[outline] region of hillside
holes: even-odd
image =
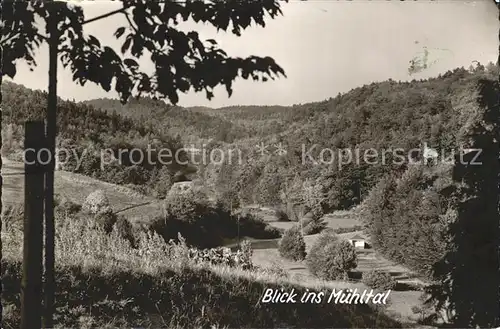
[[[143,195],[127,187],[104,182],[87,176],[70,172],[61,171],[57,171],[55,175],[55,190],[57,195],[78,204],[83,204],[87,196],[95,190],[102,190],[108,198],[114,212],[118,212],[128,218],[132,221],[155,217],[161,214],[161,207],[157,200]],[[4,177],[2,189],[2,202],[7,206],[22,205],[24,198],[24,176],[20,174],[24,169],[22,162],[15,162],[4,158],[2,161],[2,173]],[[139,207],[131,208],[135,205],[145,204],[150,203]]]
[[[134,99],[124,105],[117,100],[111,99],[96,99],[83,102],[83,104],[90,105],[111,114],[115,113],[127,117],[135,119],[154,130],[159,131],[172,136],[179,136],[180,140],[185,144],[205,142],[212,140],[230,143],[237,139],[249,137],[252,133],[237,123],[227,119],[207,114],[208,108],[194,108],[190,111],[180,107],[168,105],[161,101],[154,100],[149,98],[142,98],[138,100]]]
[[[115,113],[138,119],[153,130],[176,136],[186,145],[204,148],[208,154],[215,148],[226,150],[235,149],[242,151],[244,162],[240,165],[216,165],[206,162],[198,166],[198,177],[214,188],[219,195],[234,195],[241,203],[272,205],[285,202],[281,197],[284,185],[292,186],[301,185],[293,179],[299,175],[312,181],[328,200],[321,205],[325,211],[348,208],[360,202],[384,174],[393,171],[404,172],[407,160],[395,164],[394,150],[401,150],[405,156],[412,148],[420,148],[423,142],[440,152],[451,152],[457,149],[467,117],[463,115],[462,105],[473,94],[479,80],[484,77],[495,78],[496,68],[491,64],[473,72],[461,68],[427,80],[404,82],[388,81],[369,84],[321,102],[283,106],[233,106],[215,109],[204,107],[189,108],[173,107],[151,99],[141,99],[122,106],[117,100],[101,99],[85,102],[108,113]],[[371,149],[376,149],[376,165],[368,164],[362,159],[345,164],[339,164],[339,151],[352,153],[358,149],[361,155]],[[256,145],[262,143],[266,146],[268,157],[258,155]],[[278,144],[286,151],[286,155],[278,154]],[[383,151],[390,151],[387,159],[382,157]],[[244,192],[239,186],[245,186]]]
[[[460,195],[450,164],[430,165],[398,163],[394,152],[383,162],[351,162],[319,161],[322,148],[334,154],[340,150],[386,150],[419,148],[422,143],[453,155],[486,117],[486,108],[493,103],[481,99],[485,84],[498,95],[497,68],[489,66],[483,70],[456,69],[439,77],[423,81],[372,83],[325,101],[288,107],[272,106],[242,106],[217,109],[172,107],[150,99],[141,99],[124,106],[115,100],[103,99],[80,103],[60,100],[58,146],[92,151],[78,168],[73,161],[56,174],[56,191],[76,203],[81,203],[89,193],[97,189],[105,191],[115,212],[135,204],[150,204],[122,212],[131,222],[135,218],[150,220],[155,231],[168,240],[181,232],[203,238],[211,238],[218,243],[226,237],[233,241],[251,231],[258,234],[251,241],[256,250],[252,259],[261,269],[251,272],[222,268],[200,268],[164,254],[167,249],[163,240],[148,240],[141,248],[128,246],[114,234],[101,236],[84,220],[97,220],[85,213],[60,219],[66,229],[59,230],[58,279],[71,294],[59,297],[61,312],[70,312],[65,318],[67,326],[83,320],[77,310],[91,314],[88,305],[109,315],[97,320],[113,322],[116,312],[104,306],[94,307],[106,296],[110,298],[109,307],[132,312],[134,319],[119,318],[115,324],[166,325],[162,316],[174,317],[177,324],[193,323],[179,315],[185,311],[204,324],[263,326],[300,324],[312,326],[327,321],[337,326],[398,327],[399,323],[391,320],[378,310],[357,305],[338,308],[302,305],[293,311],[278,305],[256,306],[247,318],[234,317],[235,311],[256,303],[265,286],[277,285],[304,290],[313,279],[304,263],[284,261],[276,247],[276,240],[261,234],[280,234],[262,221],[245,218],[240,232],[240,220],[227,210],[257,203],[259,209],[282,210],[292,221],[306,211],[325,219],[328,227],[346,229],[361,225],[374,250],[358,251],[357,274],[375,269],[383,269],[402,281],[412,270],[433,279],[432,267],[444,259],[450,250],[447,244],[449,223],[456,221]],[[208,143],[208,151],[238,149],[242,152],[241,162],[173,164],[159,167],[145,162],[132,166],[130,160],[101,167],[99,150],[105,148],[114,150],[139,148],[143,150],[150,144],[163,148],[180,149],[184,143]],[[3,155],[11,159],[5,162],[4,173],[22,171],[17,159],[22,143],[22,121],[44,117],[45,94],[6,82],[3,87],[5,121]],[[198,199],[187,197],[169,199],[167,215],[160,213],[159,199],[163,199],[179,173],[189,174],[211,188],[220,204],[211,209]],[[9,228],[1,233],[8,239],[4,277],[15,283],[19,274],[19,232]],[[392,301],[403,306],[391,305],[385,310],[408,316],[422,292],[409,290],[395,292]],[[22,200],[22,176],[6,175],[3,198],[7,204]],[[307,277],[308,284],[262,274],[277,263],[287,276],[297,274]],[[358,204],[359,217],[326,215],[332,211],[349,209]],[[150,286],[150,291],[164,291],[152,297],[140,295],[137,290],[143,283]],[[14,305],[18,287],[14,283],[6,296],[9,305]],[[121,284],[112,278],[118,277],[131,283],[130,290],[114,291]],[[285,230],[298,223],[284,220],[271,225]],[[183,291],[186,280],[202,282],[195,290]],[[88,289],[88,279],[102,287],[112,287],[113,291]],[[88,300],[76,304],[73,299],[83,292],[87,292]],[[306,235],[308,252],[317,234]],[[348,284],[340,281],[326,282],[329,287]],[[304,162],[303,151],[316,145]],[[83,259],[94,264],[91,275]],[[166,301],[165,294],[176,297],[174,304]],[[10,323],[17,323],[16,312],[12,311]],[[77,247],[75,257],[63,256]],[[108,263],[120,269],[114,273],[107,267]],[[280,143],[286,152],[276,153]],[[158,310],[158,303],[170,311]],[[417,154],[411,159],[418,161],[422,157]],[[234,310],[227,316],[228,304]],[[324,285],[315,281],[314,288]],[[260,143],[268,149],[256,148]]]
[[[470,72],[464,69],[458,69],[428,80],[405,82],[388,81],[367,85],[322,102],[294,106],[285,109],[270,107],[245,107],[235,108],[239,117],[251,122],[255,120],[254,129],[258,129],[262,119],[273,118],[269,124],[278,132],[271,134],[264,132],[222,147],[227,150],[237,148],[243,152],[243,165],[227,164],[221,167],[209,164],[199,172],[208,181],[212,179],[220,194],[235,195],[243,203],[256,203],[268,205],[287,203],[282,194],[289,194],[289,198],[304,199],[300,194],[303,181],[308,180],[325,198],[321,205],[324,211],[348,208],[359,203],[385,174],[392,172],[403,173],[410,157],[417,162],[422,159],[418,152],[424,142],[440,154],[449,155],[459,149],[464,129],[468,122],[467,109],[478,105],[474,95],[482,78],[497,80],[497,71],[493,65],[483,71]],[[351,161],[339,162],[340,151],[352,156]],[[212,110],[209,114],[222,117],[230,110]],[[262,142],[268,154],[261,156],[257,145]],[[371,151],[374,155],[366,161],[363,156]],[[280,144],[286,152],[278,153]],[[409,153],[415,147],[417,152]]]
[[[145,148],[147,144],[175,149],[185,146],[203,147],[207,153],[216,148],[224,150],[236,149],[242,152],[242,163],[217,165],[209,161],[193,166],[175,166],[163,169],[145,164],[138,166],[125,165],[117,169],[113,166],[101,171],[95,157],[76,170],[70,166],[65,169],[117,184],[130,184],[141,192],[155,196],[164,196],[172,182],[174,173],[199,171],[195,174],[219,195],[231,196],[242,204],[276,205],[305,200],[301,192],[303,181],[308,180],[312,188],[326,197],[321,206],[325,212],[348,208],[359,203],[385,174],[392,171],[403,172],[407,161],[395,164],[393,151],[381,164],[381,154],[377,155],[375,164],[369,164],[362,159],[343,164],[339,170],[339,151],[352,152],[357,149],[362,154],[370,149],[380,152],[399,148],[405,152],[413,148],[420,148],[424,142],[439,152],[450,152],[457,149],[467,117],[463,115],[463,104],[474,102],[470,99],[481,77],[495,78],[495,66],[489,65],[483,70],[470,71],[459,69],[425,81],[397,82],[392,80],[366,85],[325,101],[291,106],[236,106],[214,109],[205,107],[187,108],[169,106],[162,102],[144,98],[122,105],[118,100],[98,99],[80,103],[60,100],[59,141],[69,138],[81,153],[84,148],[98,149]],[[28,118],[40,117],[44,112],[44,93],[6,82],[2,87],[4,91],[4,117],[7,124],[4,153],[20,147],[22,133],[17,124]],[[256,146],[261,143],[266,146],[268,155],[260,156]],[[279,144],[286,153],[278,154]]]
[[[187,155],[181,150],[178,159],[174,158],[159,160],[158,149],[169,149],[173,154],[183,146],[180,140],[145,124],[140,120],[98,110],[92,106],[59,99],[58,105],[58,121],[57,148],[65,149],[70,155],[62,154],[63,169],[88,176],[114,184],[127,185],[144,193],[156,196],[164,196],[170,187],[176,174],[189,173],[190,167],[180,163]],[[46,93],[38,90],[34,91],[13,83],[2,83],[3,101],[3,140],[2,155],[19,161],[23,140],[23,122],[27,120],[41,120],[45,119]],[[115,160],[105,164],[102,154],[112,152]],[[150,159],[146,156],[142,158],[132,151],[135,149],[141,151],[142,155],[147,155],[148,146],[151,146]]]

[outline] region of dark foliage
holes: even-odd
[[[105,181],[118,184],[130,184],[146,186],[151,190],[164,195],[172,182],[172,175],[186,167],[175,162],[175,159],[171,159],[159,158],[158,150],[163,149],[171,150],[172,154],[182,147],[180,141],[160,132],[150,129],[138,121],[97,110],[91,106],[67,101],[59,100],[58,107],[58,147],[66,149],[70,154],[61,154],[60,162],[68,162],[62,169],[79,173]],[[44,119],[45,114],[45,105],[46,93],[39,91],[32,91],[24,87],[11,83],[2,84],[3,91],[3,111],[5,124],[19,125],[26,120]],[[150,154],[151,163],[145,155],[143,160],[133,158],[139,152],[129,153],[133,148],[142,150],[144,155]],[[105,155],[113,153],[116,160],[107,162],[106,157],[101,158],[102,151]],[[14,138],[22,139],[22,134]],[[148,145],[152,147],[148,153]],[[179,159],[183,159],[182,151]]]
[[[306,255],[306,247],[304,239],[299,229],[293,227],[285,232],[279,243],[278,250],[281,256],[287,259],[297,261],[301,261],[305,259]]]
[[[287,222],[291,220],[290,219],[288,215],[285,211],[281,209],[277,209],[276,211],[276,215],[277,221],[283,222]]]
[[[453,181],[461,183],[460,189],[451,192],[457,197],[457,216],[448,226],[446,232],[449,237],[447,254],[434,265],[433,272],[437,282],[430,290],[432,298],[429,302],[436,301],[438,311],[445,311],[452,324],[458,327],[498,327],[500,323],[498,289],[500,285],[498,247],[500,232],[498,206],[498,190],[499,164],[498,160],[499,140],[499,117],[500,89],[497,81],[489,80],[480,80],[478,104],[480,110],[471,115],[470,124],[465,127],[464,139],[469,147],[482,150],[476,159],[477,152],[472,152],[457,159],[453,172]]]
[[[357,267],[357,256],[354,247],[347,241],[338,239],[336,235],[331,231],[326,231],[322,233],[309,252],[306,259],[308,268],[313,275],[326,280],[347,279],[349,271]]]
[[[112,85],[124,103],[132,96],[148,95],[168,100],[175,105],[178,101],[178,93],[193,89],[199,92],[204,91],[208,99],[212,99],[214,87],[222,84],[231,96],[233,81],[237,78],[265,81],[284,74],[284,70],[269,57],[232,58],[219,48],[217,42],[211,39],[203,41],[195,31],[184,32],[178,28],[179,18],[186,20],[190,18],[197,22],[209,24],[218,30],[229,31],[238,36],[253,23],[265,27],[265,16],[275,17],[281,14],[280,2],[271,0],[232,3],[208,2],[171,2],[167,3],[123,1],[120,13],[126,17],[128,24],[115,29],[114,36],[121,41],[121,57],[114,49],[102,44],[96,37],[84,33],[83,26],[94,18],[85,17],[83,9],[77,5],[69,5],[63,2],[37,2],[31,6],[25,2],[7,2],[2,4],[5,37],[2,42],[4,67],[2,72],[13,79],[16,74],[17,60],[24,60],[31,68],[37,65],[33,53],[44,41],[34,20],[57,20],[59,52],[63,66],[71,69],[74,81],[82,85],[90,81],[100,85],[105,91],[111,91]],[[149,56],[156,70],[152,75],[142,72],[137,60]]]
[[[356,226],[348,227],[341,227],[334,229],[334,231],[336,234],[340,234],[353,232],[363,230],[364,228],[364,226],[360,225],[354,225]]]
[[[166,241],[177,240],[179,232],[185,239],[188,244],[201,248],[211,248],[221,245],[225,239],[232,239],[238,237],[238,231],[241,237],[245,236],[262,239],[270,239],[280,237],[280,231],[270,226],[262,220],[250,214],[242,214],[238,215],[232,214],[224,205],[211,203],[202,196],[197,197],[192,193],[187,193],[166,198],[165,206],[165,216],[159,217],[154,219],[151,228],[160,234]]]
[[[111,211],[105,211],[107,212],[102,212],[95,214],[94,219],[97,228],[99,228],[103,230],[108,234],[113,230],[113,226],[114,226],[118,219],[117,215]]]
[[[134,235],[133,227],[129,220],[123,216],[118,216],[113,226],[113,227],[121,238],[124,239],[129,242],[132,247],[135,247],[136,243]]]
[[[380,181],[372,191],[365,204],[365,218],[373,247],[392,260],[406,265],[424,275],[431,276],[432,265],[444,256],[446,249],[446,238],[445,234],[447,222],[453,214],[453,200],[444,195],[453,187],[451,180],[442,180],[438,174],[421,166],[412,166],[400,178],[390,175]],[[443,169],[442,177],[446,178],[445,173],[449,171],[449,166]]]
[[[393,290],[397,284],[397,280],[393,279],[390,273],[378,270],[370,270],[372,271],[363,272],[362,277],[362,282],[368,286],[374,289],[387,290]]]
[[[263,158],[255,153],[255,139],[251,140],[243,136],[225,148],[242,150],[244,166],[225,164],[220,169],[208,166],[201,172],[223,177],[213,186],[222,191],[230,191],[247,204],[256,203],[272,205],[276,202],[286,203],[279,196],[284,192],[289,192],[291,198],[299,202],[305,202],[302,186],[291,188],[297,176],[303,181],[307,179],[319,181],[322,194],[321,207],[326,213],[336,209],[347,209],[361,202],[385,174],[404,172],[408,163],[407,154],[412,149],[418,149],[413,153],[414,161],[422,161],[420,144],[424,142],[446,156],[460,147],[457,142],[462,133],[461,127],[466,123],[468,117],[461,114],[456,104],[469,103],[480,78],[493,79],[498,75],[496,67],[492,64],[480,70],[469,71],[463,68],[458,68],[435,78],[405,82],[388,81],[366,85],[321,102],[295,105],[291,107],[269,106],[237,106],[218,109],[205,109],[203,113],[244,124],[247,129],[254,130],[253,136],[265,144],[272,155]],[[352,162],[339,167],[338,150],[351,150]],[[375,157],[364,160],[364,154],[372,148],[378,151]],[[286,154],[277,154],[276,147],[280,142],[286,150]],[[324,149],[333,151],[334,159],[329,156],[330,152],[320,153]],[[354,152],[359,150],[359,156]]]

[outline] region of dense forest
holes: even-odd
[[[390,172],[405,172],[407,163],[395,164],[391,154],[381,163],[374,164],[356,161],[344,164],[339,168],[338,150],[357,150],[361,155],[369,149],[386,150],[420,148],[424,142],[441,152],[449,153],[457,149],[461,130],[468,120],[462,107],[473,106],[470,98],[479,79],[486,76],[495,77],[496,67],[492,64],[468,70],[461,68],[427,80],[403,82],[389,81],[368,84],[324,101],[290,106],[235,106],[216,109],[174,107],[157,100],[142,98],[123,106],[118,100],[98,99],[79,103],[59,100],[59,142],[73,145],[80,148],[145,148],[147,144],[174,149],[194,145],[209,153],[215,148],[227,151],[237,149],[241,154],[241,160],[223,164],[199,161],[196,176],[218,195],[232,198],[236,204],[258,203],[268,205],[304,203],[319,207],[325,212],[337,209],[345,209],[358,204],[384,175]],[[125,160],[123,168],[112,166],[105,171],[101,171],[95,158],[89,161],[78,171],[104,180],[122,184],[134,184],[155,195],[162,196],[171,184],[173,174],[181,169],[192,173],[193,165],[188,169],[179,167],[164,169],[151,165],[129,166]],[[45,93],[6,82],[4,89],[7,134],[15,135],[5,141],[4,152],[18,144],[21,135],[18,124],[29,118],[41,118],[45,109]],[[268,147],[264,155],[260,155],[256,147],[260,142]],[[327,160],[318,164],[311,159]],[[286,152],[279,153],[279,144]]]
[[[154,150],[165,148],[174,151],[182,148],[182,141],[152,127],[143,124],[138,120],[96,109],[93,106],[59,99],[57,123],[58,127],[57,142],[57,147],[71,150],[73,155],[69,155],[69,159],[59,159],[63,162],[67,161],[63,169],[79,173],[112,183],[128,185],[147,193],[165,195],[173,181],[178,177],[189,172],[189,168],[176,162],[175,158],[158,161],[158,155]],[[23,123],[27,120],[44,120],[46,108],[46,93],[38,90],[34,91],[13,83],[2,83],[4,127],[2,131],[4,139],[2,154],[19,159],[23,141]],[[101,154],[102,150],[112,150],[115,161],[106,162],[101,168]],[[138,152],[128,153],[134,149],[141,149],[146,155],[148,145],[151,145],[151,162],[146,158],[141,160]],[[81,165],[77,165],[77,160],[75,154],[82,159]],[[179,158],[183,159],[187,156],[180,151]]]
[[[306,184],[313,191],[323,211],[348,208],[359,203],[383,176],[389,173],[404,173],[408,161],[398,162],[388,154],[385,162],[381,161],[381,150],[394,150],[399,148],[407,152],[426,143],[444,156],[451,155],[460,148],[463,129],[472,120],[469,114],[477,107],[476,94],[478,82],[483,78],[496,79],[497,70],[494,64],[472,70],[456,69],[438,77],[420,81],[401,82],[389,81],[362,86],[347,93],[322,102],[294,106],[285,111],[277,106],[278,117],[273,111],[273,107],[243,107],[235,109],[250,124],[253,112],[257,122],[254,128],[258,129],[261,122],[266,116],[279,118],[280,125],[270,124],[277,132],[272,134],[265,132],[248,139],[241,139],[225,147],[243,149],[244,160],[242,165],[226,164],[222,166],[208,165],[199,171],[208,183],[213,180],[219,194],[236,195],[240,203],[274,204],[301,201],[307,203],[313,202],[304,193]],[[315,145],[310,157],[318,159],[322,149],[333,150],[334,155],[341,150],[359,150],[360,155],[372,148],[380,152],[376,162],[352,161],[339,169],[338,161],[315,164],[311,161],[304,161],[304,150],[308,151]],[[269,146],[269,155],[259,156],[255,145],[261,142]],[[225,117],[228,110],[213,110],[209,114]],[[278,154],[276,146],[280,142],[286,150],[286,154]],[[412,154],[413,161],[421,159],[418,153]]]
[[[116,113],[137,120],[153,130],[162,132],[172,136],[178,136],[185,144],[205,142],[212,140],[229,143],[231,143],[238,139],[246,138],[252,135],[252,132],[244,127],[224,118],[209,115],[200,110],[187,110],[183,108],[166,104],[161,101],[148,98],[143,98],[139,99],[133,99],[125,105],[114,99],[94,99],[83,103],[105,111],[110,114]]]

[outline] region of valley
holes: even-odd
[[[79,167],[69,160],[55,175],[56,198],[62,203],[58,214],[58,257],[62,280],[69,286],[87,291],[86,280],[96,280],[112,287],[122,286],[110,276],[98,277],[87,272],[90,267],[119,273],[139,285],[143,272],[151,276],[148,282],[155,290],[172,293],[185,311],[192,312],[191,299],[202,309],[199,321],[209,323],[203,304],[212,306],[210,316],[223,318],[225,323],[275,325],[271,312],[283,323],[318,324],[323,315],[333,323],[354,327],[440,326],[442,319],[423,305],[424,287],[445,281],[433,268],[450,254],[449,226],[459,218],[461,178],[457,173],[461,164],[440,162],[428,166],[420,154],[400,164],[391,156],[386,163],[348,162],[341,168],[334,163],[304,163],[300,154],[304,146],[318,145],[315,157],[321,156],[320,149],[374,151],[397,148],[406,151],[430,144],[435,150],[452,152],[465,144],[488,116],[489,104],[495,100],[484,95],[499,88],[494,78],[497,67],[489,66],[480,70],[457,69],[427,80],[405,82],[387,81],[365,85],[324,101],[290,106],[238,106],[220,109],[174,107],[146,97],[122,106],[116,99],[98,99],[78,103],[60,100],[58,147],[90,152]],[[279,305],[271,309],[257,308],[246,318],[228,315],[228,297],[241,307],[257,303],[261,290],[270,285],[289,285],[300,289],[328,287],[371,288],[382,289],[378,279],[391,287],[389,304],[382,310],[349,305],[349,310],[302,307],[292,314]],[[22,223],[23,167],[19,159],[23,137],[22,121],[43,117],[42,93],[6,82],[2,87],[4,91],[4,121],[2,159],[4,216],[18,216],[8,219]],[[188,149],[192,146],[224,152],[237,147],[243,155],[239,162],[189,161]],[[132,149],[143,151],[152,145],[158,149],[179,150],[182,158],[165,165],[132,159]],[[1,231],[6,243],[5,257],[14,263],[20,259],[20,231],[10,227]],[[186,276],[193,281],[206,280],[192,292],[175,295]],[[158,323],[159,311],[145,301],[148,311],[138,316],[145,323]],[[99,158],[101,149],[111,150],[116,158],[103,167]],[[114,301],[121,305],[138,292],[126,291]],[[75,282],[65,281],[76,267],[82,272]],[[314,256],[325,271],[314,272],[310,259]],[[166,297],[157,295],[155,301],[170,308]],[[287,236],[291,237],[288,255],[282,249]],[[95,290],[87,298],[101,299],[101,291]],[[286,152],[271,152],[281,144]],[[342,322],[336,322],[339,314],[347,314]],[[259,144],[269,147],[268,153],[258,148]],[[97,193],[101,198],[96,201],[88,196]],[[66,321],[77,321],[78,317],[68,316]],[[16,297],[14,293],[8,302],[13,305]],[[171,186],[186,185],[186,191]],[[88,212],[102,206],[105,211]],[[318,312],[311,320],[307,312]],[[379,276],[370,283],[369,275]],[[6,213],[12,207],[21,211]],[[327,275],[339,271],[334,279]],[[362,241],[362,247],[357,247],[355,241]],[[208,302],[199,296],[210,296]],[[328,239],[325,246],[316,247]]]

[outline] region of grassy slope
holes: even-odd
[[[316,280],[308,270],[305,262],[296,262],[284,259],[280,256],[276,246],[261,246],[260,241],[256,241],[251,244],[255,247],[252,260],[256,265],[264,267],[278,267],[284,269],[289,276],[306,284],[307,282]],[[408,269],[385,258],[371,249],[358,251],[358,264],[356,271],[363,272],[375,269],[387,271],[396,279],[401,283],[412,281],[422,282],[420,280],[408,278],[411,273]],[[401,318],[407,321],[415,321],[416,318],[410,309],[414,306],[418,306],[422,303],[419,299],[421,292],[412,290],[391,291],[390,300],[390,304],[387,308],[388,312]],[[319,235],[310,235],[305,237],[306,246],[306,250],[310,250]],[[361,289],[370,289],[361,283],[350,283],[349,286],[352,289],[356,288]],[[342,234],[339,234],[340,237],[346,239],[352,235],[361,233],[361,231]]]
[[[122,214],[131,219],[135,219],[150,218],[157,214],[161,213],[161,209],[157,200],[142,195],[126,187],[104,182],[82,175],[74,173],[61,171],[57,171],[55,177],[55,188],[56,194],[63,196],[78,204],[82,204],[90,193],[98,189],[103,190],[106,194],[114,211],[118,211],[136,204],[151,202],[151,204],[123,211]],[[2,201],[6,204],[23,203],[24,197],[24,175],[10,175],[10,173],[18,173],[23,171],[23,167],[22,163],[12,161],[7,159],[3,159],[2,174],[7,174],[4,178]]]
[[[283,269],[288,276],[304,284],[308,284],[317,281],[309,271],[305,262],[296,262],[285,259],[279,255],[278,246],[279,239],[263,240],[249,239],[254,250],[252,259],[253,263],[262,267],[271,267]],[[358,252],[358,265],[355,271],[364,272],[375,269],[386,271],[401,283],[415,282],[422,283],[422,281],[413,277],[413,273],[405,267],[388,260],[372,249],[368,249]],[[388,312],[407,321],[413,322],[418,320],[411,310],[412,306],[420,306],[421,302],[419,298],[422,292],[414,290],[392,291],[390,298],[390,304],[387,308]],[[323,216],[328,228],[349,228],[357,225],[361,225],[362,221],[358,211],[339,211]],[[294,222],[280,222],[268,220],[271,225],[279,228],[288,229],[298,223]],[[308,251],[316,241],[318,234],[305,236],[306,250]],[[362,230],[361,231],[339,234],[340,238],[347,239],[356,234],[363,234]],[[361,283],[350,283],[349,288],[369,289]]]
[[[260,304],[259,300],[265,288],[283,288],[288,290],[295,288],[299,295],[307,288],[326,289],[352,287],[347,283],[326,283],[316,280],[305,282],[286,279],[256,271],[252,272],[222,267],[193,265],[184,257],[186,249],[178,246],[168,252],[161,238],[142,236],[138,249],[132,249],[115,235],[107,236],[90,228],[88,223],[75,221],[70,218],[59,218],[60,227],[56,238],[57,322],[60,327],[131,327],[207,327],[214,325],[237,327],[274,327],[278,326],[321,327],[399,327],[398,323],[385,315],[382,310],[363,305],[298,304]],[[5,328],[19,327],[20,264],[22,239],[21,231],[2,231],[4,246],[4,261],[2,265],[4,290],[2,295],[5,308]]]

